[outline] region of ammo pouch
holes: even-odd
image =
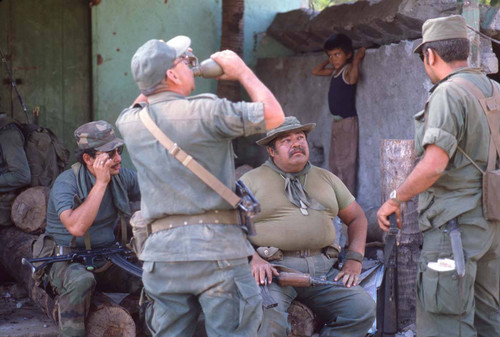
[[[43,233],[33,242],[32,247],[33,254],[33,258],[38,258],[56,256],[56,244],[52,237],[47,234]],[[35,283],[38,287],[44,278],[46,269],[52,265],[47,265],[31,275],[35,281]],[[34,266],[38,266],[44,262],[39,262],[37,263],[33,263]]]
[[[498,170],[486,171],[483,175],[483,208],[484,214],[486,219],[492,221],[500,221],[500,207],[498,207],[500,204],[500,169]]]
[[[132,216],[130,220],[133,235],[130,242],[130,246],[139,259],[143,250],[145,242],[148,237],[150,233],[149,224],[150,224],[142,215],[141,210],[135,212]]]
[[[284,259],[283,258],[283,253],[279,248],[275,247],[257,247],[256,250],[260,257],[267,261],[280,260]]]

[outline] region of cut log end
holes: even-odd
[[[17,196],[13,203],[11,210],[11,217],[16,227],[27,233],[36,234],[41,233],[44,231],[46,224],[46,213],[50,191],[50,188],[43,186],[38,186],[36,187],[28,188]]]

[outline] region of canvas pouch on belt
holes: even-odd
[[[145,219],[142,215],[140,210],[134,213],[131,218],[130,222],[132,229],[132,233],[133,235],[130,242],[130,245],[132,249],[139,258],[143,250],[145,242],[148,237],[150,232],[149,227],[150,222]]]
[[[56,243],[51,236],[44,233],[39,236],[32,244],[33,258],[51,257],[56,255]],[[51,265],[45,267],[32,274],[33,280],[34,278],[36,286],[40,285],[40,284],[44,277],[46,268]],[[34,263],[35,267],[43,262]]]

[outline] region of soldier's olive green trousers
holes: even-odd
[[[143,282],[146,293],[150,300],[146,309],[146,323],[155,337],[162,336],[188,337],[193,335],[198,317],[202,310],[205,316],[205,326],[208,337],[220,336],[225,337],[254,337],[261,322],[262,316],[262,302],[259,289],[252,275],[247,258],[228,260],[210,261],[170,262],[154,262],[146,261],[143,265]]]
[[[291,331],[287,311],[293,300],[298,300],[310,308],[324,324],[320,332],[320,337],[334,336],[351,337],[364,337],[374,322],[376,313],[376,305],[372,298],[362,287],[358,286],[348,288],[329,285],[304,288],[294,287],[282,287],[274,283],[270,283],[269,291],[274,300],[278,303],[277,307],[265,310],[262,326],[259,330],[259,337],[287,337]],[[282,261],[273,261],[273,263],[285,266],[304,273],[308,273],[315,277],[325,276],[329,280],[333,280],[339,271],[331,267],[337,259],[330,259],[323,254],[302,258],[285,256]]]
[[[140,289],[141,283],[139,278],[131,276],[124,271],[114,265],[102,273],[95,274],[86,270],[82,264],[78,263],[57,262],[52,265],[49,271],[48,276],[50,282],[55,291],[58,295],[58,322],[61,335],[67,337],[71,336],[74,337],[85,336],[85,320],[89,311],[93,292],[97,284],[97,289],[106,292],[133,292]]]
[[[477,226],[467,225],[460,225],[461,234],[466,262],[466,274],[463,278],[460,297],[459,281],[456,270],[441,272],[435,271],[427,267],[428,262],[437,261],[438,258],[453,258],[450,240],[447,225],[424,232],[424,242],[418,266],[417,279],[417,333],[418,337],[435,336],[451,337],[459,335],[459,321],[461,321],[461,337],[477,336],[484,337],[500,336],[499,298],[500,286],[500,223],[491,223],[486,230]]]

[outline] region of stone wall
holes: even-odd
[[[358,110],[360,129],[359,146],[358,201],[365,210],[379,205],[381,201],[380,192],[379,143],[380,139],[413,139],[414,132],[412,116],[423,108],[429,90],[432,85],[425,74],[423,65],[418,56],[411,53],[418,41],[403,41],[397,44],[386,45],[377,49],[368,49],[361,65],[361,77],[358,84],[356,104]],[[316,122],[318,127],[309,136],[311,151],[311,161],[320,167],[327,168],[332,118],[329,112],[327,101],[329,78],[312,76],[311,69],[325,58],[324,53],[312,53],[306,55],[281,58],[259,59],[257,66],[257,74],[276,96],[283,106],[286,115],[293,115],[303,122]]]

